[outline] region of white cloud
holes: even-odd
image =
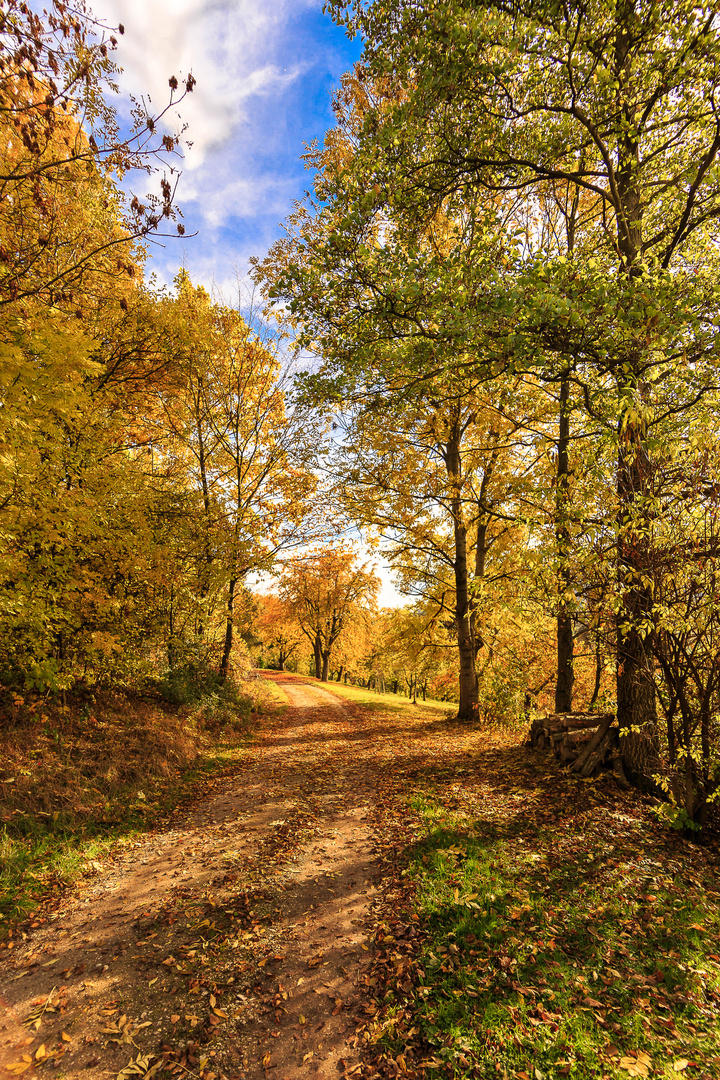
[[[126,120],[129,95],[149,101],[149,111],[157,115],[168,101],[170,76],[182,79],[191,70],[197,81],[195,88],[168,116],[170,130],[179,123],[187,124],[186,138],[192,145],[185,150],[177,196],[187,237],[181,242],[165,241],[166,246],[151,246],[152,266],[161,282],[170,283],[183,260],[194,281],[207,285],[232,279],[236,265],[245,273],[250,254],[261,255],[280,233],[279,226],[307,184],[300,160],[304,142],[320,135],[329,109],[331,80],[339,78],[346,39],[339,29],[336,36],[321,15],[322,0],[92,0],[94,14],[109,26],[125,25],[114,59],[122,66],[120,109]],[[158,179],[135,174],[124,179],[122,186],[143,198],[148,189],[158,191]]]
[[[113,26],[122,23],[125,29],[116,54],[123,71],[121,85],[126,92],[149,95],[156,111],[168,101],[168,79],[174,75],[179,78],[192,71],[198,85],[178,109],[183,122],[188,124],[192,147],[187,153],[185,167],[188,172],[203,166],[209,151],[230,139],[242,123],[250,119],[249,103],[256,96],[280,93],[306,69],[306,64],[282,64],[288,20],[302,9],[318,8],[316,0],[285,2],[259,0],[96,0],[96,15]]]

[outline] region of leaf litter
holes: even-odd
[[[516,732],[475,730],[413,710],[370,708],[338,701],[329,689],[277,674],[292,703],[283,714],[261,719],[255,750],[237,772],[141,843],[117,852],[75,890],[48,903],[9,965],[26,974],[6,990],[11,1018],[0,1053],[9,1075],[33,1075],[50,1062],[69,1076],[240,1078],[329,1076],[388,1077],[494,1077],[547,1080],[554,1076],[719,1076],[705,1037],[717,996],[717,906],[708,890],[714,855],[662,835],[639,796],[575,782],[519,747]],[[652,957],[636,943],[665,921],[666,936],[654,935]],[[697,951],[672,946],[679,924]],[[557,972],[573,974],[571,992],[562,997]],[[658,909],[673,894],[673,920]],[[587,917],[580,920],[573,895],[579,894]],[[64,981],[51,992],[52,967]]]

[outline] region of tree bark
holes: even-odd
[[[227,616],[226,621],[226,629],[221,662],[220,667],[221,679],[226,680],[228,675],[229,665],[233,642],[233,613],[235,592],[238,578],[231,578],[228,587]]]
[[[468,581],[467,527],[464,520],[461,495],[462,483],[462,464],[460,452],[460,433],[456,425],[448,441],[447,450],[447,469],[452,488],[451,503],[454,534],[454,572],[456,601],[455,612],[459,657],[459,704],[457,718],[461,720],[475,720],[478,714],[478,683],[476,669],[476,650],[472,623]]]
[[[646,512],[645,498],[650,492],[650,470],[644,421],[620,415],[618,431],[618,581],[622,603],[617,629],[617,716],[622,735],[620,745],[624,763],[636,781],[647,775],[649,762],[653,755],[655,696],[648,640],[652,602],[651,588],[646,582],[647,532],[641,525]],[[614,57],[619,115],[622,120],[622,132],[618,141],[617,189],[619,202],[617,220],[620,265],[630,284],[643,276],[642,200],[638,185],[639,153],[635,120],[636,106],[627,94],[627,85],[632,73],[629,69],[628,54],[636,12],[633,0],[620,0]],[[618,373],[619,390],[625,393],[630,386],[635,396],[639,393],[643,356],[623,357],[622,371]]]
[[[595,678],[593,690],[588,709],[592,709],[598,700],[602,676],[602,660],[600,636],[598,631],[595,644]]]
[[[322,656],[320,635],[317,633],[313,645],[315,668],[315,674],[317,679],[320,680],[322,675]]]
[[[567,522],[567,506],[569,495],[569,461],[570,419],[569,402],[570,390],[569,371],[565,370],[560,387],[560,413],[559,417],[556,489],[556,536],[559,565],[558,576],[557,649],[557,675],[555,693],[555,711],[559,713],[572,711],[574,676],[574,642],[572,613],[567,599],[571,585],[571,574],[569,562],[570,537]]]
[[[617,628],[617,711],[620,728],[625,732],[620,743],[624,763],[635,781],[647,774],[647,764],[655,752],[655,695],[649,637],[651,630],[652,590],[646,582],[644,553],[647,543],[642,526],[637,517],[642,511],[642,501],[648,490],[649,463],[639,431],[628,431],[620,434],[618,470],[618,582],[623,602]]]

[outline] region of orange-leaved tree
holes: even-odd
[[[352,623],[363,620],[375,610],[381,582],[374,571],[365,564],[359,564],[356,552],[347,545],[316,547],[305,554],[287,561],[281,585],[281,595],[291,608],[313,648],[317,678],[327,683],[333,647],[340,636]]]
[[[254,625],[254,629],[264,648],[275,653],[275,664],[280,671],[284,671],[289,660],[296,658],[303,641],[303,630],[290,605],[274,594],[256,594],[255,599],[258,609]]]
[[[20,0],[5,0],[0,15],[0,307],[28,297],[40,297],[44,303],[72,307],[73,295],[113,252],[127,252],[140,237],[166,234],[165,226],[178,215],[174,200],[182,132],[162,133],[170,111],[196,83],[191,74],[180,83],[174,75],[169,78],[169,101],[159,113],[149,113],[145,99],[134,102],[128,131],[123,131],[111,99],[119,69],[112,59],[124,27],[114,32],[95,19],[83,0],[52,0],[42,12]],[[134,172],[151,173],[164,168],[156,193],[125,201],[116,182]],[[80,193],[95,221],[72,210]],[[109,206],[113,206],[118,227],[100,228]]]

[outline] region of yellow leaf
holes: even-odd
[[[304,1025],[306,1022],[306,1017],[302,1014],[300,1014],[298,1018],[300,1025]]]
[[[680,1072],[684,1070],[688,1067],[689,1063],[688,1059],[677,1059],[673,1064],[673,1068],[676,1072]]]
[[[175,1024],[176,1023],[180,1020],[180,1016],[177,1014],[172,1014],[170,1018],[171,1022],[171,1023]]]
[[[35,1059],[40,1060],[46,1056],[46,1049],[45,1044],[41,1044],[38,1048],[35,1053]]]
[[[64,1031],[63,1030],[61,1036],[63,1041],[68,1042],[72,1041],[71,1040],[71,1036]]]

